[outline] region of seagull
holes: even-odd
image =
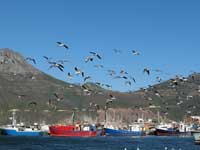
[[[63,72],[64,68],[65,67],[61,64],[56,62],[50,62],[48,63],[52,65],[48,68],[56,67],[61,71]]]
[[[115,100],[117,98],[110,93],[109,95],[111,99],[111,100]]]
[[[120,78],[127,79],[129,78],[125,76],[123,76]]]
[[[80,86],[82,87],[84,92],[91,92],[91,90],[85,85]]]
[[[108,84],[103,84],[108,88],[112,88],[112,86]]]
[[[57,42],[57,43],[59,47],[63,47],[67,49],[69,49],[69,47],[65,44],[61,42]]]
[[[135,55],[140,55],[140,53],[138,51],[134,50],[132,50],[132,53]]]
[[[93,57],[89,56],[88,55],[85,59],[85,63],[90,62],[88,61],[93,61]]]
[[[70,72],[69,71],[67,75],[67,79],[70,79],[68,80],[72,79],[73,76],[72,76]]]
[[[57,63],[64,64],[65,62],[69,62],[69,60],[58,60]]]
[[[95,82],[96,87],[97,86],[101,86],[102,84],[99,82]]]
[[[178,81],[175,79],[170,79],[172,85],[177,86],[178,85]]]
[[[131,86],[131,81],[127,81],[126,80],[125,85],[127,85]]]
[[[99,64],[98,65],[94,65],[94,67],[99,69],[104,67],[102,66],[104,65]]]
[[[117,49],[113,49],[114,52],[119,54],[123,51]]]
[[[91,52],[89,53],[95,56],[99,59],[102,59],[100,55],[98,53],[94,52]]]
[[[159,97],[161,97],[160,93],[156,90],[154,90],[155,95]]]
[[[91,76],[88,76],[84,78],[84,82],[87,82],[85,81],[91,79]]]
[[[44,59],[45,57],[45,59],[48,63],[52,61],[50,60],[53,59],[46,56],[43,56]]]
[[[31,61],[35,64],[36,64],[36,60],[34,58],[28,57],[24,60],[28,60]]]
[[[157,76],[156,78],[157,82],[161,82],[163,80],[161,78]]]
[[[127,74],[129,73],[123,70],[122,71],[121,69],[120,74]]]
[[[52,94],[55,96],[57,101],[59,102],[59,101],[63,100],[63,97],[61,97],[56,93]]]
[[[81,72],[82,77],[84,77],[84,72]]]
[[[43,56],[43,58],[45,58],[48,62],[50,59],[50,58],[46,56]]]
[[[110,76],[112,76],[116,74],[117,73],[113,70],[107,70]]]
[[[118,75],[114,77],[114,79],[118,79],[123,77]]]
[[[144,68],[143,72],[148,74],[149,76],[150,74],[150,70],[148,68]]]
[[[78,74],[76,75],[82,74],[82,72],[79,68],[75,67],[74,70],[75,70],[75,74]]]
[[[134,77],[130,76],[130,79],[134,80],[132,81],[136,83],[136,81]]]
[[[88,88],[84,85],[80,86],[85,90],[83,91],[88,91]]]

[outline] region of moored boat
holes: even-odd
[[[193,124],[188,124],[181,122],[179,124],[178,130],[179,128],[180,136],[185,136],[183,137],[187,136],[191,136],[192,135],[191,132],[192,131],[195,129]]]
[[[49,126],[50,135],[53,136],[59,136],[76,137],[93,137],[98,135],[98,132],[95,125],[87,124],[79,125],[81,124],[78,124],[74,125],[59,125]]]
[[[163,125],[158,125],[154,128],[157,129],[155,131],[155,135],[160,136],[178,136],[180,133],[179,129],[176,127],[174,127],[170,124],[161,124]]]
[[[22,127],[12,126],[8,126],[6,127],[2,127],[0,128],[1,132],[2,135],[17,136],[40,136],[44,135],[44,132],[41,130],[28,127]]]
[[[145,135],[145,132],[141,126],[137,124],[133,125],[129,125],[128,128],[121,128],[110,126],[104,128],[105,135],[112,136],[141,136]]]
[[[0,129],[2,135],[17,136],[40,136],[44,135],[44,131],[40,130],[38,124],[34,124],[33,126],[26,126],[22,123],[20,124],[16,124],[15,114],[15,110],[13,113],[12,120],[12,125],[1,126]]]

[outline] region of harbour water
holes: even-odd
[[[198,150],[200,149],[200,145],[196,145],[195,146],[193,137],[158,137],[154,136],[142,137],[94,137],[90,138],[84,137],[85,138],[71,137],[16,137],[4,136],[0,136],[0,150]]]

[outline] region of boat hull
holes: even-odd
[[[200,144],[200,131],[193,131],[191,132],[194,138],[195,142],[195,144]]]
[[[51,126],[49,127],[50,135],[53,136],[59,136],[74,137],[92,137],[97,136],[97,131],[86,131],[78,130],[80,131],[72,130],[68,130],[70,129],[66,127],[68,126]]]
[[[1,133],[2,135],[15,136],[42,136],[44,133],[41,131],[18,131],[14,129],[1,129]]]
[[[141,136],[145,135],[145,132],[141,131],[135,131],[123,130],[119,129],[119,130],[116,129],[104,128],[105,135],[112,136]]]
[[[180,135],[180,132],[177,130],[168,130],[156,129],[155,134],[155,135],[160,136],[176,136]]]

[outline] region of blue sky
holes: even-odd
[[[103,0],[58,0],[19,0],[15,1],[11,0],[1,0],[0,9],[0,48],[10,48],[21,53],[24,57],[32,57],[36,59],[37,63],[35,67],[57,78],[68,82],[77,83],[83,83],[82,77],[75,76],[71,81],[67,81],[66,74],[69,72],[73,73],[75,65],[84,70],[85,74],[92,76],[93,82],[101,82],[107,84],[111,84],[114,90],[124,91],[135,90],[141,87],[156,83],[156,76],[160,76],[164,81],[176,75],[181,75],[186,76],[194,71],[199,73],[200,67],[200,63],[199,59],[200,53],[200,1],[196,0],[191,1],[185,0],[169,0],[165,1],[161,0]],[[118,72],[122,69],[127,71],[131,75],[135,77],[136,82],[129,86],[124,85],[124,80],[113,79],[107,75],[107,69],[112,69]],[[48,69],[49,65],[45,61],[42,56],[44,55],[57,59],[68,59],[71,61],[65,64],[65,69],[63,73],[56,69]],[[89,55],[90,51],[98,52],[103,58],[101,61],[96,59],[93,62],[85,64],[83,59]],[[152,70],[159,69],[165,72],[161,73],[152,72],[150,76],[145,75],[142,71],[146,67]],[[57,46],[56,41],[61,41],[67,43],[71,49],[67,50]],[[101,64],[105,67],[98,71],[92,67],[96,64]],[[131,54],[131,50],[138,50],[141,55],[135,56]],[[113,53],[113,49],[118,49],[123,52],[119,54]]]

